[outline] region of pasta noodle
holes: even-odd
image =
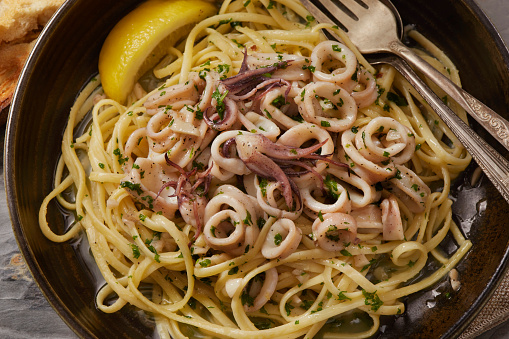
[[[317,337],[337,338],[368,337],[376,333],[381,315],[398,315],[406,310],[401,298],[432,286],[449,272],[471,247],[451,218],[450,183],[469,163],[472,158],[412,87],[388,65],[372,67],[336,27],[315,23],[297,0],[223,1],[219,13],[198,23],[183,43],[169,49],[169,53],[147,78],[158,85],[147,88],[137,84],[126,106],[105,97],[98,78],[94,78],[83,90],[72,107],[62,143],[62,153],[55,177],[54,189],[41,204],[40,227],[47,238],[62,243],[84,232],[89,241],[93,257],[106,282],[97,295],[97,307],[104,312],[116,312],[128,303],[153,314],[160,337],[278,338]],[[75,212],[76,222],[61,236],[52,231],[45,217],[48,206],[54,198],[66,209]],[[425,56],[437,66],[449,69],[452,80],[459,84],[458,72],[447,57],[418,32],[409,33]],[[351,334],[334,329],[334,319],[354,313],[362,313],[367,325]],[[449,257],[438,248],[447,235],[452,236],[458,249]],[[431,259],[440,263],[439,269],[424,278],[413,280]],[[323,27],[338,31],[344,42],[328,41],[320,31]],[[60,193],[73,190],[75,199],[67,202]],[[465,120],[465,114],[454,102],[447,102]],[[142,291],[142,283],[152,285],[151,296]],[[84,133],[75,136],[76,127],[85,124]]]

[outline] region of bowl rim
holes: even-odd
[[[42,30],[22,69],[13,97],[9,110],[5,134],[3,159],[4,165],[4,181],[6,198],[13,231],[18,246],[26,264],[35,282],[49,304],[62,320],[75,334],[81,338],[95,338],[89,330],[83,326],[61,300],[45,277],[40,267],[34,259],[34,255],[25,238],[16,204],[16,200],[17,192],[15,183],[13,159],[13,148],[15,133],[15,129],[19,119],[20,108],[24,91],[38,55],[45,43],[49,39],[52,30],[78,0],[66,0],[57,10]]]
[[[63,303],[45,277],[40,267],[33,258],[34,254],[25,239],[16,202],[16,190],[13,160],[15,131],[21,109],[23,94],[39,53],[46,41],[50,38],[52,30],[78,0],[67,0],[54,14],[42,31],[21,72],[9,110],[5,134],[3,162],[4,162],[4,181],[6,198],[13,231],[16,241],[27,266],[40,290],[50,305],[70,329],[81,338],[96,338]],[[494,293],[509,269],[509,242],[502,258],[481,294],[479,294],[464,314],[440,338],[455,338],[461,334],[481,311]],[[461,0],[486,29],[502,58],[507,69],[509,69],[509,51],[506,44],[487,15],[474,0]]]
[[[498,264],[493,274],[485,287],[465,313],[457,320],[453,326],[443,334],[441,338],[456,338],[466,329],[483,309],[491,298],[500,284],[503,278],[509,271],[509,243],[508,243],[501,261]],[[488,16],[479,6],[474,0],[462,0],[470,10],[471,10],[485,28],[495,44],[497,49],[503,58],[506,70],[509,70],[509,52],[508,47],[491,21]]]

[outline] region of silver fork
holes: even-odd
[[[398,22],[401,26],[401,19],[396,9],[389,0],[338,0],[347,10],[339,7],[330,0],[314,0],[323,5],[344,27],[348,36],[361,52],[365,54],[380,53],[391,53],[397,56],[382,56],[378,57],[374,54],[376,63],[384,62],[392,65],[405,77],[458,138],[508,203],[509,201],[509,162],[477,134],[452,111],[416,74],[403,59],[413,65],[427,77],[437,84],[453,99],[458,103],[493,136],[509,150],[509,122],[468,93],[459,87],[413,52],[401,42],[398,36]],[[301,0],[302,3],[315,18],[319,22],[335,24],[331,19],[309,0]],[[330,32],[335,38],[339,39],[334,33]]]

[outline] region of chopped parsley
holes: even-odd
[[[332,50],[336,52],[340,52],[343,50],[337,45],[332,45]]]
[[[344,256],[352,256],[352,254],[348,251],[345,249],[341,250],[340,253]]]
[[[308,65],[310,66],[306,65],[303,65],[302,68],[304,70],[308,69],[311,73],[314,73],[316,69],[316,67],[314,66]]]
[[[259,229],[262,229],[266,222],[265,219],[264,219],[261,217],[260,216],[257,220],[257,227],[258,225]]]
[[[222,94],[220,93],[218,88],[212,93],[212,98],[216,100],[216,112],[218,113],[220,120],[223,120],[226,107],[224,100],[227,95],[230,92],[227,90]]]
[[[145,241],[145,245],[146,243],[148,249],[153,253],[154,253],[154,260],[159,263],[160,263],[160,256],[157,252],[157,251],[151,243],[153,239],[149,240],[150,239],[146,239]]]
[[[231,41],[235,43],[237,46],[237,47],[241,48],[245,47],[235,39],[231,39]]]
[[[300,307],[304,309],[305,310],[307,310],[313,305],[314,301],[312,300],[302,300],[302,304],[301,302]]]
[[[274,243],[277,247],[278,246],[282,243],[282,235],[279,233],[277,233],[274,237]]]
[[[203,171],[203,170],[205,166],[203,163],[199,162],[198,162],[195,160],[193,160],[192,164],[192,168],[196,168],[199,171]]]
[[[131,248],[132,248],[133,256],[136,260],[137,259],[139,258],[141,253],[140,252],[139,247],[135,244],[130,244]]]
[[[247,214],[245,219],[243,220],[244,224],[248,225],[252,225],[252,222],[250,213],[247,209],[246,211],[246,215]]]
[[[271,105],[279,109],[284,105],[287,104],[287,103],[284,96],[282,95],[280,95],[274,99],[271,103]]]
[[[225,20],[220,20],[219,23],[219,25],[226,24],[231,23],[229,22],[233,22],[231,21],[234,19],[230,18]]]
[[[127,157],[125,157],[125,159],[121,153],[119,148],[118,148],[113,151],[113,154],[117,156],[118,160],[117,158],[119,164],[122,165],[130,159]]]
[[[291,310],[295,308],[292,304],[291,306],[291,303],[286,303],[285,305],[285,309],[287,316],[290,316],[291,312]]]
[[[347,297],[344,293],[344,291],[340,291],[338,294],[338,296],[337,300],[341,301],[346,300],[351,300],[351,298]]]
[[[313,16],[309,15],[307,15],[306,18],[307,22],[306,24],[306,28],[310,27],[312,23],[313,21],[314,23],[315,19]]]
[[[339,190],[338,189],[338,185],[336,181],[331,178],[330,174],[327,174],[325,179],[324,181],[324,185],[328,188],[328,192],[331,197],[337,200],[339,198],[340,194]]]
[[[397,106],[408,106],[408,104],[407,100],[403,97],[396,94],[392,92],[388,92],[387,95],[387,100],[394,102]]]
[[[140,195],[144,192],[143,191],[140,186],[140,184],[135,184],[129,181],[124,181],[120,183],[120,187],[123,188],[127,188],[135,192]]]
[[[232,268],[228,271],[228,275],[234,275],[238,273],[239,269],[239,268],[240,267],[236,266]]]
[[[318,217],[322,223],[324,220],[321,209],[318,213]]]
[[[241,295],[241,301],[242,305],[253,306],[254,304],[254,298],[251,296],[245,291],[243,291]]]
[[[267,192],[268,179],[266,178],[260,178],[259,182],[259,186],[263,197],[265,197]]]
[[[401,172],[399,169],[396,169],[396,174],[395,172],[394,178],[401,180],[402,179]]]
[[[371,306],[371,310],[376,311],[383,305],[383,302],[376,293],[376,291],[372,293],[370,293],[363,289],[362,293],[365,298],[365,305],[367,305]]]
[[[203,259],[205,260],[201,260],[199,263],[201,267],[207,267],[211,265],[211,260],[209,259]]]

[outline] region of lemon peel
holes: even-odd
[[[214,5],[208,2],[199,0],[149,0],[132,11],[116,24],[107,37],[102,47],[99,58],[99,71],[102,81],[103,89],[108,97],[118,102],[123,103],[131,92],[135,83],[139,77],[152,68],[164,55],[168,49],[188,34],[195,25],[202,20],[216,13],[217,9]]]

